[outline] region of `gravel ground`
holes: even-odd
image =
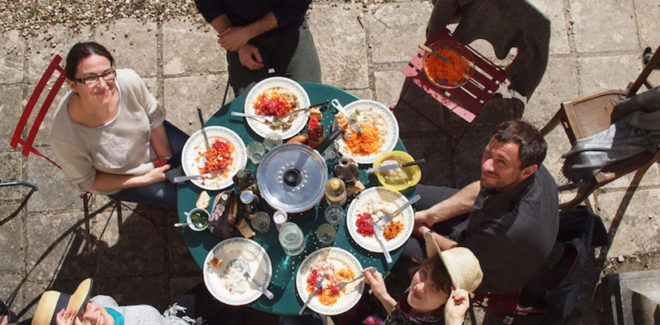
[[[82,26],[93,26],[108,23],[116,19],[127,18],[132,18],[144,21],[158,22],[184,16],[189,17],[200,25],[206,24],[197,11],[193,0],[41,0],[24,1],[19,0],[0,0],[0,7],[9,9],[0,11],[0,27],[4,33],[10,30],[19,30],[23,37],[35,36],[48,30],[49,26],[61,24],[78,31]],[[314,0],[316,2],[372,3],[395,2],[397,0],[362,0],[358,1],[350,0]]]

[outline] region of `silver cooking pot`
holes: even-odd
[[[315,206],[324,196],[325,184],[328,178],[328,170],[324,158],[320,155],[334,140],[341,132],[334,131],[319,146],[317,150],[300,143],[288,143],[275,147],[266,154],[258,166],[256,175],[258,188],[262,197],[271,207],[290,213],[304,212]]]

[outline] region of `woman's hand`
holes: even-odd
[[[145,185],[147,185],[162,181],[166,179],[167,178],[165,174],[165,172],[171,168],[170,164],[166,164],[160,167],[156,167],[148,171],[144,174],[142,176],[144,184]]]
[[[76,312],[75,310],[66,310],[62,309],[61,311],[56,314],[56,324],[59,325],[73,325],[74,323],[75,316]]]
[[[467,291],[460,289],[456,289],[451,291],[450,297],[447,301],[444,309],[445,325],[459,325],[463,323],[465,315],[469,307],[469,297]]]

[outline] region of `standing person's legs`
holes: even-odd
[[[282,75],[288,78],[299,81],[308,81],[320,83],[322,81],[320,63],[314,41],[308,24],[305,19],[299,28],[293,30],[278,37],[270,43],[270,56],[272,65],[277,75]]]
[[[234,92],[234,96],[237,97],[251,89],[256,83],[268,77],[268,70],[269,66],[268,55],[262,48],[261,46],[257,46],[263,59],[264,68],[257,70],[251,70],[241,64],[237,52],[227,52],[226,57],[228,65],[229,78],[230,84]]]

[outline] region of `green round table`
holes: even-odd
[[[267,288],[275,294],[273,301],[262,296],[248,306],[264,311],[277,314],[297,314],[304,302],[298,297],[295,281],[295,277],[299,266],[307,255],[321,247],[314,233],[317,226],[325,222],[323,215],[325,203],[323,198],[315,207],[303,213],[289,214],[289,220],[299,225],[305,235],[306,245],[305,250],[299,256],[288,256],[284,254],[277,237],[278,233],[272,222],[269,231],[264,234],[258,234],[251,238],[262,246],[269,255],[273,267],[271,281]],[[335,240],[332,246],[342,248],[355,256],[364,268],[371,266],[376,267],[382,274],[387,274],[402,252],[403,246],[391,252],[393,262],[388,265],[382,253],[375,253],[365,250],[353,241],[344,222],[338,226]],[[218,125],[230,128],[242,138],[245,144],[255,141],[262,141],[262,138],[252,131],[243,118],[229,115],[231,111],[243,112],[245,99],[248,94],[243,94],[221,108],[207,121],[206,126]],[[205,259],[208,253],[221,239],[213,235],[208,231],[196,232],[185,227],[182,231],[187,247],[198,266],[203,269]],[[355,96],[338,88],[322,84],[309,82],[299,82],[306,91],[312,104],[335,98],[344,106],[359,99]],[[179,222],[187,221],[184,213],[194,208],[197,199],[202,190],[189,182],[179,184],[177,196]],[[379,186],[376,176],[364,172],[372,165],[360,165],[358,179],[367,187]],[[330,134],[335,111],[327,104],[323,112],[323,123],[326,135]],[[334,176],[332,168],[338,159],[327,160],[329,178]],[[248,159],[247,167],[255,176],[257,166]],[[399,138],[395,150],[406,150]],[[220,191],[207,191],[211,197],[211,202]],[[403,193],[408,197],[415,195],[413,188]],[[272,217],[273,209],[269,207],[265,209]],[[350,205],[352,198],[350,196],[344,210]]]

